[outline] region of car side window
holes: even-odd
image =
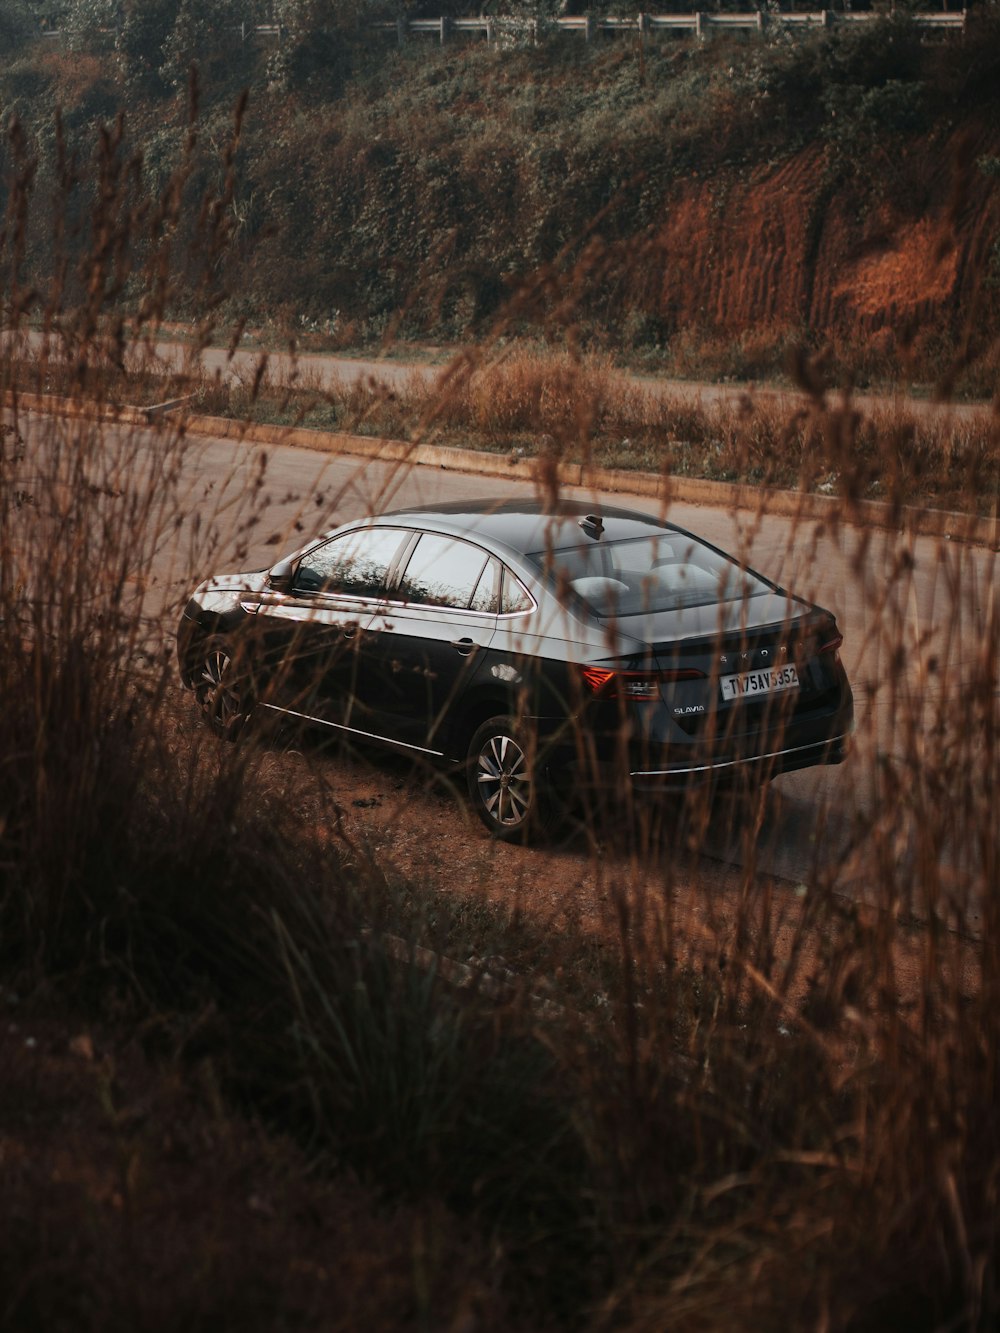
[[[534,604],[530,596],[518,578],[508,569],[504,566],[501,602],[501,614],[512,614],[526,612],[533,609]]]
[[[306,553],[299,565],[293,584],[294,592],[320,592],[367,598],[380,596],[384,592],[388,572],[403,540],[410,535],[405,530],[389,528],[362,528],[340,535]]]
[[[487,562],[487,553],[469,543],[432,533],[422,533],[402,575],[396,597],[409,603],[465,609],[469,608]]]
[[[500,608],[500,598],[502,567],[499,561],[494,557],[490,557],[481,575],[470,604],[470,610],[496,615]]]

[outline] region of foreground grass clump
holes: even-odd
[[[180,513],[174,506],[185,447],[175,434],[156,439],[157,465],[150,470],[135,433],[107,441],[85,426],[66,437],[59,423],[21,422],[6,432],[1,498],[4,507],[3,696],[21,702],[3,721],[0,785],[0,975],[13,991],[49,986],[85,1025],[110,1016],[143,1032],[146,1049],[193,1073],[208,1061],[233,1117],[241,1108],[280,1135],[297,1137],[315,1164],[368,1177],[383,1190],[471,1212],[506,1237],[527,1273],[565,1273],[582,1242],[575,1206],[574,1147],[567,1108],[552,1096],[553,1056],[515,1004],[506,1019],[449,998],[432,975],[390,961],[370,923],[410,930],[412,919],[366,904],[366,885],[336,848],[315,841],[296,814],[303,794],[275,777],[267,753],[193,748],[175,706],[171,657],[154,585]],[[9,1326],[28,1327],[45,1294],[32,1281],[15,1287]],[[336,828],[338,809],[328,801],[309,817]],[[89,1285],[75,1274],[62,1290],[70,1305]]]
[[[212,1056],[174,1063],[143,1056],[137,1040],[51,998],[28,999],[0,993],[4,1024],[0,1039],[0,1115],[6,1148],[0,1170],[5,1206],[0,1225],[0,1308],[6,1328],[74,1327],[209,1330],[239,1321],[246,1328],[331,1328],[349,1322],[384,1330],[418,1326],[442,1310],[474,1309],[484,1330],[511,1327],[499,1298],[485,1299],[481,1275],[486,1262],[474,1239],[439,1207],[398,1204],[387,1210],[375,1192],[342,1175],[332,1179],[314,1171],[305,1152],[221,1104]]]

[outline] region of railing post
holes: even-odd
[[[596,21],[593,15],[587,14],[585,21],[584,34],[585,40],[588,44],[592,41],[595,28]]]
[[[832,27],[834,22],[833,11],[825,8],[822,12],[822,25],[825,30]]]
[[[495,44],[495,33],[496,27],[494,19],[488,17],[486,27],[486,35],[487,45],[491,46]]]
[[[448,40],[451,24],[451,20],[447,15],[440,18],[440,43],[443,47]]]
[[[398,17],[396,22],[397,36],[397,43],[400,48],[406,43],[408,23],[406,17]]]
[[[638,30],[640,37],[644,37],[649,31],[649,15],[644,12],[640,12],[638,16]]]
[[[696,16],[696,35],[699,40],[704,40],[708,26],[708,15],[703,11],[697,11]]]

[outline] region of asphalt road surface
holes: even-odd
[[[989,550],[897,533],[830,526],[783,517],[675,503],[667,517],[741,557],[773,579],[834,612],[846,638],[841,653],[855,690],[858,724],[856,750],[843,766],[783,775],[772,784],[763,823],[751,839],[720,827],[705,843],[706,854],[736,863],[751,855],[759,868],[795,882],[810,882],[819,866],[836,867],[841,890],[864,898],[866,886],[856,845],[860,830],[869,828],[885,798],[876,788],[880,755],[895,759],[911,782],[920,782],[921,757],[932,751],[950,700],[961,697],[980,649],[982,625],[996,612],[995,555]],[[435,500],[532,494],[529,483],[329,455],[278,445],[258,448],[218,439],[188,438],[176,488],[181,521],[157,555],[150,603],[168,640],[187,592],[208,573],[266,566],[316,533],[359,514]],[[109,451],[127,437],[132,481],[159,465],[167,444],[158,431],[103,427]],[[902,864],[918,855],[919,829],[903,821],[898,828],[894,853]],[[658,512],[658,502],[615,495],[607,502]],[[21,422],[33,449],[44,435],[41,417]],[[967,849],[951,847],[942,854],[959,872]]]

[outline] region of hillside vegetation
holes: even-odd
[[[82,305],[88,279],[75,260],[91,248],[95,137],[104,126],[114,171],[132,170],[154,194],[183,163],[186,199],[219,194],[214,218],[189,209],[189,228],[226,232],[228,259],[206,239],[201,266],[184,273],[172,313],[187,316],[206,292],[229,316],[350,347],[395,337],[447,341],[529,330],[559,341],[569,337],[680,372],[757,377],[779,366],[791,344],[828,348],[834,364],[861,378],[900,371],[923,379],[962,369],[972,389],[993,390],[990,348],[997,332],[1000,136],[1000,24],[993,6],[972,12],[966,37],[930,39],[904,18],[821,33],[697,41],[660,35],[585,42],[552,32],[535,45],[411,41],[401,49],[362,26],[375,12],[297,2],[281,10],[293,19],[283,43],[241,43],[227,24],[244,14],[231,4],[118,7],[93,0],[68,6],[61,41],[24,41],[0,66],[4,180],[29,175],[34,197],[20,275],[22,286],[44,292],[55,272]],[[186,252],[148,216],[148,251]],[[126,303],[140,288],[134,274],[120,273],[115,298]],[[66,219],[52,255],[52,198]],[[234,138],[234,114],[244,89],[249,95]],[[118,11],[117,30],[98,22]]]

